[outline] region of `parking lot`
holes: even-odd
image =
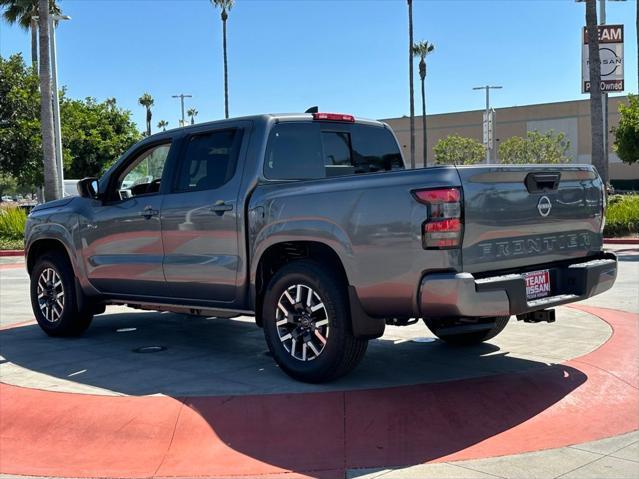
[[[620,258],[619,278],[613,289],[575,307],[559,307],[555,324],[523,324],[513,319],[503,334],[488,343],[467,349],[452,348],[435,339],[422,323],[407,327],[387,327],[385,336],[373,341],[360,367],[344,379],[323,386],[297,383],[281,372],[268,355],[262,332],[250,318],[220,319],[141,311],[112,306],[96,318],[85,335],[76,339],[48,339],[34,322],[28,299],[28,278],[21,258],[0,259],[0,326],[3,436],[0,445],[2,472],[41,476],[90,477],[203,476],[293,474],[317,477],[392,477],[396,475],[420,477],[638,477],[639,471],[637,408],[637,326],[639,275],[639,248],[621,245],[614,247]],[[41,448],[52,440],[66,446],[43,454]]]

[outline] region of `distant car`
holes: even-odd
[[[13,202],[13,198],[11,196],[7,195],[4,195],[0,198],[2,202]]]

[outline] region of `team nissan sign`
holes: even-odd
[[[622,92],[624,88],[623,63],[623,53],[624,31],[623,25],[600,25],[598,28],[601,68],[601,88],[602,92]],[[590,93],[589,59],[588,38],[585,26],[583,30],[582,53],[582,93]]]

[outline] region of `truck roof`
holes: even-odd
[[[313,121],[313,113],[268,113],[264,114],[253,115],[216,120],[194,124],[167,130],[166,133],[180,129],[183,130],[197,129],[208,126],[225,124],[226,122],[243,121],[241,120],[269,122],[269,120],[288,121]],[[373,126],[384,127],[387,126],[381,121],[362,118],[358,117],[355,117],[355,123],[366,124]],[[159,132],[151,136],[163,133],[165,132]]]

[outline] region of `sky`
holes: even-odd
[[[390,118],[409,114],[406,0],[237,0],[228,19],[228,48],[230,116],[272,112],[299,112],[317,104],[321,111],[350,113],[367,118]],[[208,0],[58,0],[64,13],[73,17],[59,26],[57,33],[59,84],[67,87],[69,97],[116,98],[119,105],[131,111],[140,128],[145,122],[144,110],[136,101],[146,91],[154,97],[153,128],[159,120],[168,120],[170,127],[178,126],[180,103],[171,96],[181,93],[194,95],[185,104],[198,110],[197,122],[223,118],[224,112],[222,45],[222,26],[219,13]],[[414,40],[428,40],[437,46],[428,58],[427,113],[438,113],[484,109],[484,92],[471,90],[475,85],[501,85],[504,89],[491,92],[491,107],[501,107],[587,98],[580,90],[581,29],[585,22],[585,4],[568,0],[414,0]],[[607,3],[607,23],[625,23],[625,92],[637,93],[636,0]],[[29,33],[0,21],[0,54],[5,57],[21,51],[27,61],[30,57]],[[421,109],[417,60],[415,64],[416,111]]]

